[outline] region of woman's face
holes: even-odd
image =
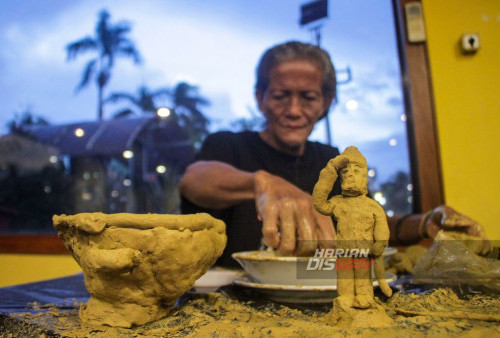
[[[305,149],[305,144],[316,123],[330,104],[324,97],[322,93],[322,73],[314,63],[302,60],[284,62],[272,68],[269,75],[270,81],[267,89],[263,92],[257,92],[256,95],[259,106],[267,121],[267,128],[260,133],[261,137],[274,148],[292,155],[298,156],[302,155]]]

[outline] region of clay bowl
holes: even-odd
[[[336,258],[316,259],[312,257],[303,257],[281,256],[275,251],[250,251],[234,253],[232,256],[243,268],[252,279],[262,284],[277,285],[329,286],[336,286],[336,266],[337,262]],[[385,259],[398,251],[394,248],[389,247],[385,249],[384,255]],[[372,266],[372,277],[374,278]]]
[[[126,214],[84,213],[70,216],[62,215],[52,217],[59,236],[83,270],[86,287],[91,296],[89,302],[80,308],[80,317],[82,321],[92,324],[125,327],[144,324],[166,316],[174,305],[178,297],[193,287],[195,281],[207,271],[222,253],[226,243],[225,224],[207,214],[186,215]]]

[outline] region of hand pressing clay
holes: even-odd
[[[333,224],[335,224],[337,238],[335,245],[337,249],[350,249],[369,250],[371,257],[337,257],[337,264],[351,268],[337,269],[337,288],[338,296],[334,301],[332,318],[335,323],[349,327],[355,326],[359,327],[363,326],[386,325],[391,320],[380,305],[375,302],[370,269],[356,269],[355,266],[371,266],[370,262],[373,257],[375,276],[383,293],[389,297],[393,294],[385,278],[385,272],[382,254],[388,243],[390,233],[384,210],[378,203],[366,196],[367,192],[367,163],[365,158],[356,147],[350,146],[340,155],[329,161],[327,165],[321,172],[313,191],[313,200],[315,208],[321,213],[332,217]],[[342,195],[328,198],[335,182],[340,175],[341,181]],[[373,318],[378,314],[382,317],[377,319]],[[363,264],[359,264],[359,260],[364,260]],[[357,309],[364,309],[360,313]]]
[[[226,245],[225,224],[207,214],[184,215],[126,214],[81,213],[73,216],[59,215],[53,216],[53,222],[58,234],[83,270],[86,287],[91,296],[89,302],[80,308],[80,317],[82,321],[95,325],[104,325],[126,327],[144,324],[161,318],[167,315],[178,297],[193,287],[195,280],[205,273],[222,253]]]

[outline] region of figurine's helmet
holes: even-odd
[[[340,170],[341,176],[341,182],[342,194],[345,196],[353,196],[366,195],[368,191],[367,188],[367,163],[366,159],[357,148],[353,146],[348,146],[342,154],[348,159],[348,162],[344,168]]]
[[[364,167],[365,168],[367,168],[367,163],[366,159],[362,153],[354,146],[348,146],[344,151],[342,154],[346,156],[349,160],[351,162],[356,163]]]

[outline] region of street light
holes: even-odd
[[[161,118],[166,118],[171,115],[171,110],[168,108],[162,107],[157,110],[157,115]]]

